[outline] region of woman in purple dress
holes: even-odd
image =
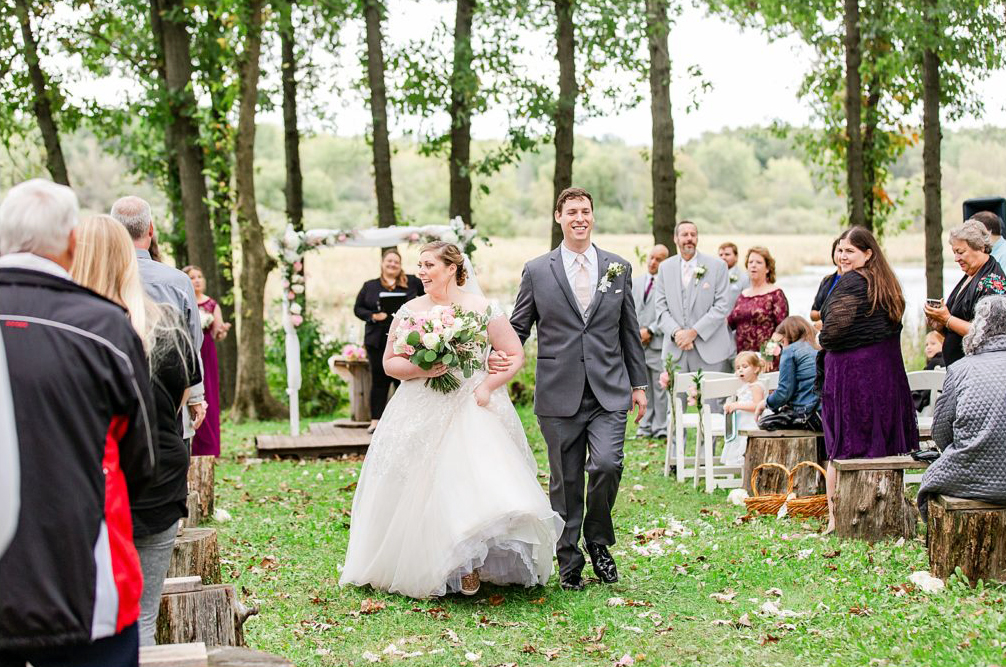
[[[836,474],[830,462],[837,459],[872,458],[903,454],[916,450],[919,442],[916,415],[902,356],[900,341],[905,302],[901,286],[872,234],[858,225],[844,232],[840,238],[838,250],[842,276],[822,310],[823,327],[819,339],[823,351],[819,356],[819,374],[823,364],[822,416],[828,465],[826,480],[829,509],[833,510]],[[830,512],[828,532],[834,529],[834,514]]]
[[[775,261],[766,247],[753,247],[748,250],[745,262],[751,285],[742,291],[727,319],[728,326],[734,331],[737,352],[747,351],[760,352],[763,344],[771,338],[777,326],[789,316],[788,302],[782,290],[775,286]],[[778,370],[778,358],[774,358],[770,370]]]
[[[225,338],[232,324],[223,321],[219,303],[204,293],[205,281],[202,270],[196,266],[186,266],[183,270],[190,278],[195,292],[204,335],[200,351],[203,367],[203,381],[207,406],[205,419],[192,440],[192,455],[196,456],[203,455],[220,456],[220,418],[219,373],[216,342]]]

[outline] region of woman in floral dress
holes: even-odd
[[[746,258],[746,264],[751,285],[742,291],[727,321],[729,326],[734,332],[737,352],[748,351],[759,352],[763,344],[771,338],[776,328],[789,314],[788,302],[781,288],[775,286],[775,262],[767,248],[755,246],[749,249]],[[774,359],[771,370],[778,370],[778,359]]]

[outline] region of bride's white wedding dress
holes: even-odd
[[[426,387],[424,378],[404,381],[387,406],[373,438],[361,471],[353,504],[349,545],[339,585],[364,585],[417,598],[443,595],[460,590],[462,577],[478,567],[482,582],[532,586],[546,583],[552,573],[556,538],[562,524],[538,482],[536,465],[520,421],[504,387],[495,391],[486,407],[478,406],[472,393],[487,374],[480,370],[449,395]],[[495,304],[489,307],[493,318],[505,315]],[[398,315],[411,313],[403,306]]]

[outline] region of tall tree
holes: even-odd
[[[385,10],[381,0],[362,0],[365,23],[366,43],[366,61],[367,77],[370,93],[370,104],[372,128],[372,142],[375,186],[378,211],[378,227],[393,227],[396,222],[391,163],[383,46],[382,20]]]
[[[656,243],[665,245],[675,254],[674,231],[676,220],[676,175],[674,161],[674,127],[670,94],[671,67],[668,44],[670,28],[669,6],[667,0],[646,0],[646,18],[649,54],[649,75],[652,128],[652,150],[651,167],[653,222],[653,236]]]
[[[556,25],[556,57],[559,68],[559,94],[553,117],[555,156],[553,183],[553,203],[557,200],[560,193],[572,185],[575,115],[577,92],[574,24],[574,0],[554,0],[554,9]],[[562,231],[553,221],[550,245],[551,249],[557,247],[562,241]]]
[[[235,150],[237,205],[237,214],[242,253],[240,278],[241,300],[241,318],[239,330],[239,351],[236,394],[233,412],[238,419],[268,419],[283,415],[283,408],[269,392],[265,369],[264,330],[265,282],[276,261],[266,251],[263,231],[257,212],[254,178],[254,150],[263,18],[263,0],[247,0],[242,17],[245,34],[243,51],[239,59],[239,111]]]
[[[941,183],[942,179],[941,158],[942,131],[940,117],[940,57],[933,45],[923,49],[923,171],[925,254],[927,297],[938,299],[943,297],[942,208]],[[925,0],[927,18],[934,34],[939,34],[939,26],[935,11],[938,0]]]
[[[451,220],[458,215],[467,226],[472,226],[472,183],[470,162],[472,110],[474,97],[479,86],[472,69],[473,56],[472,37],[473,20],[478,0],[457,0],[454,33],[454,54],[450,85],[451,90],[450,117],[451,121],[449,167],[450,193],[448,216]]]
[[[15,11],[20,27],[23,44],[23,56],[27,65],[34,97],[33,102],[34,114],[44,141],[46,152],[46,166],[55,182],[69,186],[69,179],[60,141],[58,128],[53,112],[53,95],[40,63],[38,44],[31,23],[32,10],[28,0],[14,0]]]
[[[866,225],[864,209],[865,181],[863,156],[864,152],[861,122],[862,108],[862,86],[860,69],[862,61],[859,0],[844,0],[845,60],[846,71],[845,80],[845,95],[846,129],[848,144],[846,152],[846,161],[849,221],[851,225]]]

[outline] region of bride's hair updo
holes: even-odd
[[[467,279],[467,272],[464,265],[464,257],[457,245],[443,241],[434,241],[421,246],[420,253],[431,252],[447,266],[453,265],[457,267],[455,278],[458,286],[463,286]]]

